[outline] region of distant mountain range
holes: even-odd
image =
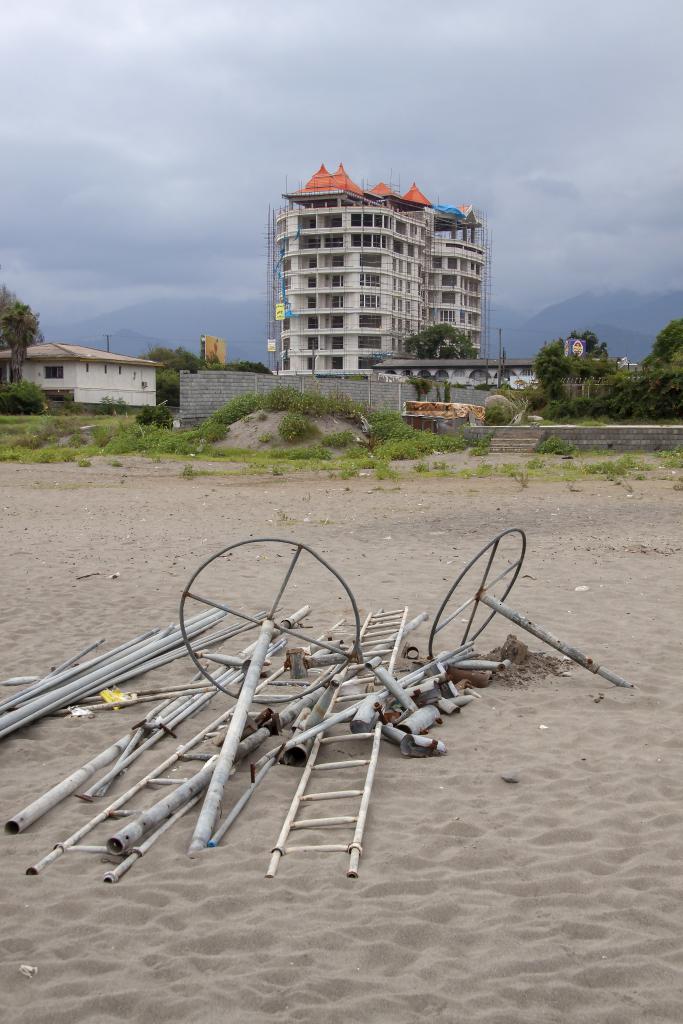
[[[142,354],[151,346],[185,347],[198,352],[201,333],[213,334],[228,340],[228,359],[265,359],[265,311],[263,300],[225,301],[214,299],[170,299],[146,302],[116,310],[71,324],[42,324],[46,340],[73,342],[106,349],[105,334],[109,334],[111,351],[132,355]],[[547,307],[532,315],[502,306],[492,306],[489,356],[496,356],[498,344],[498,327],[502,329],[503,346],[509,356],[533,356],[544,342],[565,336],[572,330],[592,329],[606,343],[612,355],[627,355],[633,362],[641,359],[649,352],[655,336],[670,320],[683,317],[683,291],[643,294],[625,289],[604,294],[584,293]]]
[[[183,347],[198,353],[201,334],[210,334],[226,339],[229,359],[263,359],[265,354],[265,303],[260,300],[233,302],[214,299],[171,299],[151,301],[111,311],[75,323],[58,325],[48,322],[41,324],[46,340],[79,343],[106,350],[105,334],[110,334],[110,351],[128,355],[141,355],[151,346]]]
[[[535,354],[544,342],[563,337],[573,330],[591,329],[607,344],[610,354],[617,356],[626,355],[633,361],[638,361],[648,354],[656,335],[671,320],[683,317],[683,291],[644,294],[626,290],[600,294],[587,292],[550,306],[531,316],[525,316],[517,311],[503,307],[492,306],[489,355],[497,354],[498,338],[498,327],[502,328],[503,344],[508,355],[529,356]]]

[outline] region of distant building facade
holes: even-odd
[[[401,196],[383,181],[368,190],[353,182],[342,165],[332,174],[323,165],[301,189],[283,194],[287,205],[274,213],[269,240],[269,273],[272,282],[270,332],[276,343],[278,368],[283,372],[350,373],[369,369],[380,359],[401,350],[404,338],[433,323],[448,323],[465,332],[478,350],[485,333],[486,289],[488,252],[484,219],[470,205],[448,206],[431,202],[415,184]]]
[[[77,345],[58,343],[45,343],[28,347],[23,369],[23,378],[41,387],[49,398],[58,401],[68,398],[78,403],[97,404],[107,397],[125,401],[130,406],[156,405],[156,369],[160,364],[152,361]],[[0,350],[0,382],[8,384],[10,375],[10,350]]]
[[[480,384],[498,385],[498,361],[475,358],[467,359],[417,359],[398,356],[376,363],[375,370],[381,379],[417,377],[471,386],[476,386]],[[529,358],[512,359],[507,356],[502,364],[501,383],[507,383],[514,388],[528,385],[534,382],[533,366],[534,360]]]

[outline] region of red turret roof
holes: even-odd
[[[329,172],[323,163],[302,189],[298,190],[299,193],[340,191],[348,191],[360,195],[364,194],[362,189],[350,179],[341,162],[334,174]]]
[[[414,181],[411,188],[404,194],[402,198],[408,201],[422,205],[431,206],[431,203],[418,188]]]
[[[363,191],[357,184],[350,179],[342,163],[340,162],[339,166],[333,177],[339,189],[353,192],[362,196]]]
[[[314,173],[304,187],[298,191],[305,192],[328,190],[335,188],[334,179],[323,163],[322,163],[318,171]]]
[[[386,196],[395,194],[393,190],[384,182],[379,182],[374,188],[370,190],[370,193],[374,195]]]

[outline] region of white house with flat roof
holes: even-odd
[[[68,398],[77,403],[98,404],[105,398],[125,401],[130,407],[156,405],[156,368],[162,364],[153,361],[73,344],[59,343],[45,343],[28,347],[23,368],[23,378],[41,387],[49,399],[59,401]],[[11,354],[8,348],[0,351],[0,383],[9,383]]]

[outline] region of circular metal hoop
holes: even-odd
[[[179,611],[179,624],[185,645],[195,666],[214,686],[223,691],[223,687],[200,662],[192,646],[192,640],[188,635],[185,614],[187,600],[193,600],[211,607],[223,610],[257,627],[269,618],[275,621],[279,635],[290,635],[306,643],[314,643],[332,653],[342,655],[349,660],[360,660],[362,656],[360,641],[361,622],[357,603],[351,589],[339,572],[309,546],[301,542],[283,538],[265,537],[239,541],[222,549],[201,563],[190,579],[182,594]],[[294,550],[294,554],[271,606],[265,613],[259,616],[250,615],[219,601],[206,598],[193,592],[193,586],[204,570],[218,559],[236,549],[250,545],[279,544]],[[334,644],[315,639],[303,631],[295,630],[285,619],[281,622],[274,618],[290,578],[303,551],[307,553],[334,576],[347,596],[352,609],[354,634],[351,648],[343,649]]]
[[[521,569],[526,551],[526,534],[519,528],[508,528],[497,535],[474,556],[459,575],[448,591],[435,616],[429,638],[429,657],[434,658],[434,642],[437,635],[456,615],[471,605],[473,605],[461,642],[463,644],[478,637],[497,613],[493,610],[470,637],[470,632],[479,603],[478,595],[483,590],[511,574],[510,578],[500,599],[504,601],[514,585]],[[445,621],[441,622],[448,605],[462,582],[488,551],[489,553],[481,581],[469,600],[464,601]],[[520,552],[516,560],[512,561],[503,571],[489,578],[501,540],[505,537],[514,534],[520,537]]]

